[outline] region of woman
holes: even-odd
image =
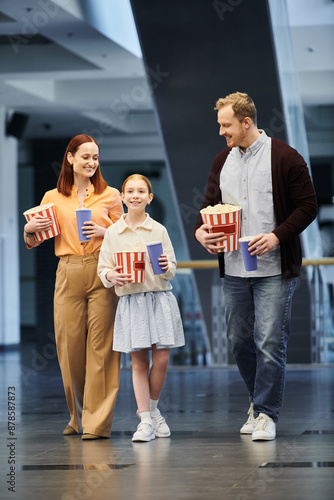
[[[97,266],[100,249],[106,229],[120,218],[123,212],[121,197],[116,189],[108,187],[101,174],[99,162],[99,146],[92,137],[82,134],[72,138],[65,153],[56,189],[46,192],[40,204],[54,203],[61,232],[55,239],[55,253],[60,258],[57,270],[54,299],[54,321],[57,350],[68,408],[70,413],[70,420],[63,434],[74,435],[83,432],[82,440],[97,439],[110,436],[113,413],[119,385],[120,361],[120,353],[112,351],[114,318],[117,301],[114,292],[105,288],[97,275]],[[24,239],[29,249],[40,245],[33,233],[49,229],[52,221],[47,217],[36,216],[24,226]],[[79,241],[75,210],[84,206],[92,210],[92,221],[85,223],[84,235],[91,239],[86,242]]]

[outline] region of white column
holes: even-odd
[[[19,295],[19,262],[18,233],[18,221],[17,168],[18,157],[17,152],[18,147],[16,138],[5,136],[6,110],[4,107],[0,107],[0,346],[6,346],[20,343],[20,318]]]

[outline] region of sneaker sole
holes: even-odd
[[[146,437],[140,437],[142,438],[136,437],[134,436],[132,439],[133,442],[148,442],[155,439],[155,435],[153,433],[153,435]]]
[[[276,438],[276,436],[267,437],[261,436],[263,437],[252,437],[252,441],[268,441],[275,440]]]
[[[155,436],[161,438],[167,438],[171,436],[171,432],[167,433],[169,434],[164,434],[157,432],[155,432]]]

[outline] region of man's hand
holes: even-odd
[[[217,254],[217,248],[216,243],[221,242],[227,239],[224,232],[216,233],[210,233],[212,226],[208,224],[204,224],[198,228],[195,233],[196,238],[207,251],[211,254]]]
[[[268,233],[264,234],[260,234],[253,238],[249,243],[248,248],[252,256],[255,255],[261,256],[274,248],[280,244],[279,240],[274,233]]]

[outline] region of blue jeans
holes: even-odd
[[[241,375],[249,391],[250,399],[254,404],[255,417],[260,412],[264,413],[277,422],[283,401],[287,352],[287,344],[290,332],[291,304],[297,280],[293,279],[283,279],[279,276],[255,278],[244,278],[225,276],[224,281],[225,306],[227,329],[227,335],[232,347],[232,351]]]

